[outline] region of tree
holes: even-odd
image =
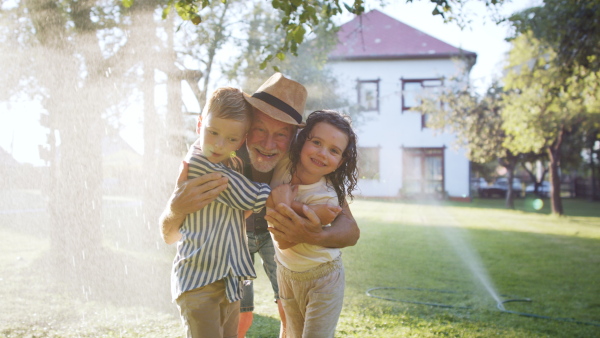
[[[144,119],[155,131],[162,126],[154,109],[154,68],[149,59],[157,43],[155,26],[146,31],[142,26],[128,32],[129,27],[152,16],[157,3],[152,1],[142,2],[127,10],[120,6],[120,1],[72,0],[68,1],[29,0],[15,2],[10,6],[2,6],[0,28],[11,33],[4,35],[2,58],[10,60],[9,72],[0,74],[0,81],[10,85],[2,90],[2,100],[20,99],[39,102],[44,111],[40,122],[49,129],[47,145],[40,150],[49,165],[50,187],[42,191],[47,194],[51,250],[46,257],[52,259],[75,284],[90,277],[89,270],[105,268],[94,263],[97,258],[110,252],[103,241],[103,165],[103,142],[105,136],[119,126],[118,117],[124,102],[137,95],[146,106]],[[147,166],[150,172],[157,165],[153,164],[159,143],[154,141],[164,133],[160,131],[146,135]],[[140,218],[140,233],[158,237],[158,232],[146,227]],[[153,176],[152,185],[155,200],[162,181]],[[140,180],[131,184],[143,187],[144,177],[135,177]],[[138,232],[135,224],[129,224],[128,230]],[[170,176],[169,188],[173,187]],[[140,83],[148,84],[145,89]],[[152,218],[147,216],[148,225]]]
[[[512,151],[504,145],[509,137],[503,128],[502,110],[504,91],[498,83],[493,83],[482,98],[475,94],[466,82],[455,78],[439,95],[424,97],[421,105],[413,109],[428,115],[428,127],[453,133],[456,135],[455,145],[467,149],[467,158],[476,163],[485,163],[495,160],[502,166],[506,168],[508,184],[505,204],[507,208],[514,208],[514,196],[513,189],[514,173],[521,155]]]
[[[236,39],[235,31],[245,31],[244,18],[247,12],[247,4],[240,0],[230,0],[223,4],[219,3],[211,3],[207,8],[207,13],[204,17],[202,25],[185,25],[179,21],[180,29],[179,43],[176,50],[178,54],[177,64],[183,68],[185,63],[194,64],[195,69],[191,70],[185,68],[184,72],[194,72],[198,76],[192,80],[186,78],[200,106],[204,106],[211,83],[212,76],[215,69],[226,73],[229,69],[218,69],[218,67],[224,68],[221,60],[223,56],[219,52]],[[232,52],[228,51],[227,57],[236,57]]]
[[[565,74],[572,75],[575,68],[582,67],[594,72],[600,71],[600,0],[578,0],[574,1],[552,0],[544,0],[543,6],[534,7],[512,16],[510,20],[515,28],[515,37],[527,33],[531,33],[533,37],[547,45],[556,53],[554,62]]]
[[[272,47],[261,51],[261,69],[266,68],[267,64],[273,60],[285,58],[286,54],[298,55],[298,48],[305,40],[305,36],[319,26],[324,26],[328,31],[337,27],[331,19],[345,11],[358,15],[362,14],[365,10],[365,0],[354,0],[349,4],[343,2],[343,8],[339,0],[272,0],[269,5],[280,12],[279,21],[274,31],[279,32],[280,41],[275,42]],[[173,8],[183,20],[191,21],[195,26],[204,23],[204,9],[217,3],[227,6],[228,0],[164,0],[163,18],[166,18]],[[431,15],[440,15],[447,21],[456,21],[463,27],[465,19],[460,12],[454,13],[455,7],[459,8],[469,0],[428,0],[435,5]],[[490,7],[502,4],[505,0],[480,0]],[[123,6],[128,7],[134,5],[134,0],[122,0]],[[415,0],[406,0],[407,4]]]
[[[546,151],[550,161],[551,201],[553,213],[560,215],[564,213],[560,193],[560,177],[559,170],[564,152],[563,148],[568,140],[582,140],[582,133],[595,117],[590,114],[587,108],[598,99],[592,90],[597,86],[592,82],[596,75],[581,68],[576,68],[573,73],[566,73],[557,60],[557,54],[549,45],[535,38],[532,33],[526,33],[513,40],[513,48],[510,52],[505,83],[509,93],[506,98],[503,113],[504,127],[511,137],[506,145],[515,152],[533,152]],[[569,153],[581,153],[581,147],[574,146]]]
[[[25,21],[34,33],[30,35],[23,29],[19,49],[29,53],[28,61],[31,65],[27,74],[36,85],[36,92],[31,94],[40,97],[47,112],[45,122],[50,129],[49,144],[55,152],[52,161],[52,175],[48,208],[51,216],[50,233],[52,251],[58,262],[73,262],[64,266],[76,269],[84,268],[85,258],[102,246],[102,238],[98,233],[102,218],[101,184],[102,180],[101,149],[104,122],[101,117],[114,90],[106,74],[110,65],[102,55],[102,51],[95,35],[97,27],[102,24],[111,25],[111,15],[91,15],[95,8],[90,1],[75,1],[59,2],[44,0],[31,0],[19,4],[15,11],[27,11],[29,20]],[[60,147],[54,136],[60,136]]]
[[[325,68],[328,54],[335,46],[337,40],[336,29],[329,29],[328,25],[324,24],[315,27],[312,34],[308,35],[306,42],[298,47],[298,56],[277,58],[271,62],[272,66],[289,77],[301,83],[307,88],[308,94],[306,110],[311,111],[318,109],[343,107],[348,105],[335,92],[337,85],[335,77]],[[242,52],[240,56],[226,68],[229,79],[244,78],[243,87],[246,92],[251,93],[261,85],[265,79],[272,75],[272,69],[261,69],[260,64],[265,62],[260,57],[260,49],[273,48],[264,46],[273,46],[278,37],[271,34],[280,20],[280,13],[259,2],[254,5],[251,10],[251,19],[245,28],[248,33],[247,38],[239,41],[238,45]]]

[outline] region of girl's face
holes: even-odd
[[[326,122],[319,122],[313,128],[303,146],[300,155],[300,159],[297,169],[297,173],[303,184],[311,184],[316,182],[322,177],[335,171],[343,162],[343,154],[348,144],[348,138],[346,134],[332,125]]]
[[[225,162],[230,156],[232,152],[238,150],[245,140],[246,136],[246,132],[247,122],[238,121],[230,119],[215,118],[211,112],[207,116],[198,122],[197,128],[200,132],[201,148],[204,155],[210,162],[215,163]]]

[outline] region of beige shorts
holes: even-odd
[[[277,278],[279,286],[279,293],[285,314],[287,325],[286,331],[289,338],[311,337],[334,337],[335,330],[342,309],[345,284],[345,276],[341,256],[334,260],[323,264],[304,272],[297,272],[287,269],[278,262],[277,271]]]
[[[211,284],[184,293],[178,297],[176,301],[185,330],[187,338],[213,338],[217,337],[232,338],[237,337],[237,333],[239,318],[240,301],[230,303],[226,297],[225,284],[225,280],[220,280]]]

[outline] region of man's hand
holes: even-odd
[[[303,243],[315,244],[319,235],[323,231],[319,217],[308,206],[303,206],[303,211],[307,218],[302,217],[292,210],[290,206],[283,204],[278,204],[275,209],[268,209],[265,218],[272,226],[267,229],[273,234],[273,238],[278,242]]]
[[[227,183],[228,179],[219,173],[212,173],[188,180],[188,163],[182,162],[181,170],[177,180],[176,187],[169,200],[165,209],[160,217],[159,222],[163,239],[167,244],[171,244],[179,240],[181,237],[179,230],[187,215],[201,209],[216,199],[219,194],[227,188]]]
[[[360,230],[352,215],[347,203],[343,203],[341,211],[330,227],[322,227],[318,217],[309,207],[304,206],[303,212],[308,218],[304,218],[285,205],[280,205],[275,209],[267,209],[267,213],[266,220],[272,225],[269,229],[275,239],[279,238],[296,244],[301,243],[305,243],[332,248],[342,248],[355,245],[360,237]]]

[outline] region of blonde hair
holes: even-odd
[[[203,109],[201,117],[205,118],[210,112],[215,117],[226,119],[230,119],[238,121],[246,122],[247,126],[246,129],[249,129],[252,119],[252,106],[245,100],[242,92],[238,89],[231,87],[223,87],[215,90],[211,95]]]

